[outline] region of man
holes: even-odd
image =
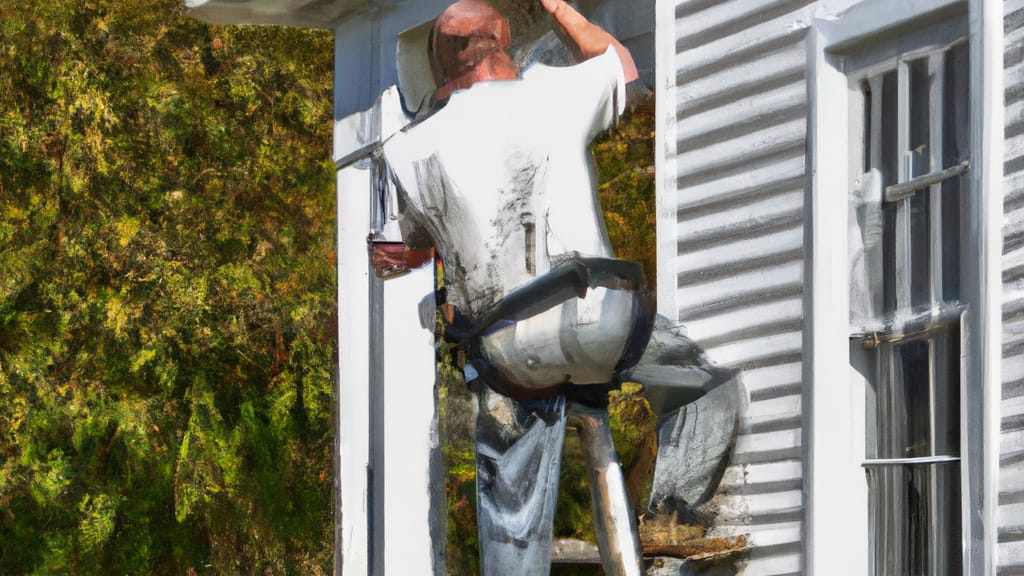
[[[480,411],[477,423],[478,512],[482,574],[546,574],[550,566],[551,532],[564,430],[571,413],[594,435],[589,443],[596,516],[606,574],[641,574],[642,565],[635,525],[621,485],[621,472],[610,444],[605,406],[608,389],[627,379],[644,382],[655,410],[664,415],[729,380],[732,375],[709,367],[692,344],[662,324],[649,347],[654,317],[647,304],[639,265],[614,259],[597,201],[595,175],[587,145],[623,113],[638,71],[626,47],[562,0],[540,0],[559,34],[580,63],[566,69],[535,65],[520,73],[508,52],[511,42],[507,20],[482,0],[459,0],[437,18],[430,39],[431,65],[438,85],[435,111],[384,143],[384,155],[398,182],[401,212],[410,238],[424,231],[443,256],[449,301],[457,311],[446,332],[464,345],[471,360],[464,370],[479,394]]]

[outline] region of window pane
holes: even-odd
[[[945,576],[961,573],[960,484],[960,467],[958,461],[940,464],[922,465],[900,465],[869,468],[867,473],[869,488],[869,510],[874,528],[872,545],[876,576]]]
[[[960,327],[957,322],[935,334],[932,344],[934,351],[934,384],[932,402],[934,406],[932,444],[935,455],[955,456],[960,454]]]
[[[930,412],[931,367],[928,340],[915,340],[893,346],[894,375],[889,399],[889,453],[882,457],[893,458],[923,457],[931,455]]]
[[[896,289],[896,217],[898,203],[884,203],[883,208],[883,243],[882,247],[883,259],[882,284],[883,292],[884,308],[887,318],[891,318],[897,306]]]
[[[863,81],[861,85],[864,106],[863,125],[863,166],[862,171],[866,173],[871,170],[872,146],[872,135],[871,131],[872,109],[872,93],[869,82]]]
[[[909,89],[909,114],[908,147],[907,156],[909,164],[908,180],[931,172],[930,123],[930,80],[927,57],[908,63]]]
[[[910,213],[910,243],[911,259],[910,266],[911,304],[914,309],[926,309],[931,307],[930,274],[930,249],[931,245],[930,226],[930,195],[926,192],[919,192],[912,197],[909,203]]]
[[[945,302],[954,302],[959,300],[960,292],[960,279],[961,223],[966,214],[966,190],[967,186],[966,174],[943,181],[941,186],[942,218],[942,297]]]
[[[883,189],[887,186],[898,182],[900,154],[898,147],[898,73],[894,70],[884,74],[882,83],[881,114],[881,147],[882,163],[880,167],[883,177]]]
[[[969,157],[969,113],[970,109],[969,72],[968,66],[969,58],[968,43],[961,43],[946,52],[943,94],[943,167],[951,167]]]

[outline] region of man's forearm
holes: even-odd
[[[630,82],[638,78],[637,68],[628,50],[608,32],[588,20],[564,0],[541,0],[542,5],[551,14],[559,28],[562,36],[567,42],[577,59],[584,60],[603,54],[607,49],[609,45],[614,46],[622,62],[626,83]]]

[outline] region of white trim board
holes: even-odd
[[[839,52],[868,46],[867,41],[889,36],[899,25],[937,22],[947,17],[961,15],[967,19],[971,45],[972,126],[971,229],[982,231],[971,238],[965,276],[981,279],[964,296],[972,310],[966,322],[968,360],[964,381],[982,384],[967,386],[962,408],[963,428],[964,574],[994,574],[997,550],[995,522],[998,493],[998,449],[1001,354],[1000,273],[1002,204],[1003,91],[1002,80],[1002,3],[995,0],[907,0],[903,2],[865,0],[835,17],[815,20],[808,39],[810,123],[807,210],[809,217],[806,254],[806,310],[805,418],[806,574],[836,574],[865,574],[867,559],[862,546],[837,546],[835,534],[843,534],[842,542],[868,542],[866,508],[860,499],[865,486],[852,487],[829,466],[851,467],[844,448],[852,441],[860,444],[851,451],[863,453],[863,435],[858,439],[853,417],[863,413],[863,403],[851,395],[848,409],[835,400],[835,368],[843,357],[848,331],[846,297],[835,292],[846,290],[846,233],[826,234],[830,230],[845,230],[850,159],[834,148],[850,142],[848,111],[849,87]],[[858,386],[855,377],[849,382],[852,395]],[[837,258],[845,265],[837,266],[829,258]],[[839,531],[832,523],[841,522]],[[838,448],[842,456],[831,453]]]

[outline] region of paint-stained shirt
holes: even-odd
[[[609,127],[625,109],[625,87],[622,64],[615,50],[610,48],[603,54],[571,67],[558,68],[537,64],[524,71],[520,80],[484,81],[452,94],[447,104],[429,117],[393,136],[384,144],[384,155],[398,182],[403,202],[403,215],[428,230],[444,259],[450,300],[471,315],[477,315],[502,298],[505,293],[544,273],[566,256],[612,256],[596,193],[595,174],[589,143],[599,133]]]

